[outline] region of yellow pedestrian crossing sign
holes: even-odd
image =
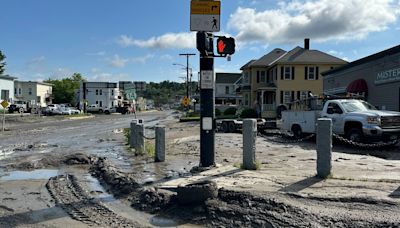
[[[9,103],[5,100],[3,100],[0,104],[1,104],[3,108],[7,108],[9,105]]]
[[[186,107],[190,104],[190,99],[186,96],[182,99],[181,104]]]

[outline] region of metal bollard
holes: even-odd
[[[257,121],[254,119],[245,119],[243,122],[243,168],[247,170],[255,170],[256,168],[256,160],[255,156],[256,148],[257,124]]]
[[[165,127],[163,126],[157,126],[155,129],[155,135],[156,133],[155,141],[155,145],[156,149],[155,154],[155,162],[164,162],[165,160]]]
[[[321,178],[325,178],[329,176],[331,173],[332,163],[331,165],[332,153],[332,120],[328,118],[320,118],[318,119],[317,130],[317,176]]]
[[[144,124],[136,124],[136,131],[137,135],[136,139],[136,147],[135,149],[137,153],[141,153],[140,154],[145,152],[145,140],[144,136],[145,136]]]
[[[137,145],[137,137],[136,126],[138,122],[138,121],[139,120],[136,119],[132,120],[132,121],[130,125],[130,137],[129,141],[130,147],[136,149]]]

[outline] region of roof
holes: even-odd
[[[270,65],[279,58],[283,56],[286,52],[285,50],[279,48],[275,48],[270,52],[265,55],[259,59],[249,64],[249,67],[266,67]]]
[[[367,63],[384,57],[388,55],[392,55],[395,54],[400,53],[400,45],[396,45],[398,46],[393,47],[377,53],[371,55],[352,62],[346,65],[321,73],[323,76],[331,74],[345,70],[353,67]]]
[[[250,64],[256,61],[257,60],[251,60],[248,62],[239,69],[242,70],[243,70],[249,67]]]
[[[0,79],[11,80],[15,80],[16,78],[17,77],[12,77],[8,75],[0,75]]]
[[[233,84],[241,77],[241,73],[216,73],[216,83],[220,83]]]
[[[279,59],[276,63],[311,63],[315,64],[328,63],[332,64],[333,63],[342,64],[349,63],[346,61],[341,59],[325,53],[318,50],[311,50],[302,48],[298,46],[285,54],[283,57]]]
[[[16,81],[14,82],[23,83],[33,83],[41,85],[50,86],[55,86],[53,84],[49,83],[42,82],[30,81]]]

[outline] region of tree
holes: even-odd
[[[83,76],[79,73],[74,73],[70,78],[56,79],[52,79],[50,78],[44,82],[53,84],[53,95],[54,97],[53,102],[56,103],[66,103],[70,104],[74,106],[76,105],[76,101],[75,97],[76,91],[80,88],[80,84],[82,81],[86,81]]]
[[[2,75],[4,73],[5,69],[5,65],[6,65],[5,61],[4,61],[6,57],[1,51],[0,49],[0,75]]]

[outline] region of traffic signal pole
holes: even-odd
[[[201,115],[200,134],[200,167],[209,167],[215,165],[215,104],[214,99],[215,101],[214,88],[208,89],[201,88],[200,93],[200,106],[201,110],[200,117]],[[202,77],[202,72],[207,71],[214,71],[214,56],[206,56],[202,55],[200,58],[200,71]]]

